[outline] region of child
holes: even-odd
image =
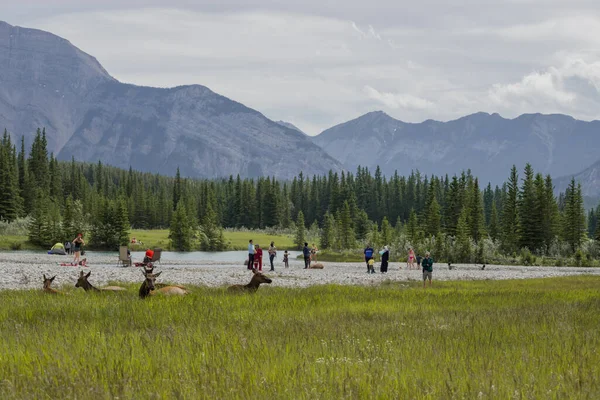
[[[289,257],[288,251],[286,250],[283,255],[283,263],[284,261],[285,268],[289,268],[288,255]]]
[[[370,258],[368,261],[368,269],[369,267],[368,273],[374,274],[375,273],[374,266],[374,262],[375,264],[374,258]]]
[[[262,272],[262,259],[263,251],[258,244],[255,246],[254,263],[254,269]]]

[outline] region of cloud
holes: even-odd
[[[368,85],[364,87],[364,91],[369,98],[375,100],[392,109],[403,108],[421,110],[430,109],[433,107],[433,103],[427,100],[408,94],[388,93],[379,91]]]
[[[597,2],[589,0],[509,0],[502,2],[491,0],[468,1],[463,8],[445,0],[424,0],[418,3],[399,0],[372,0],[368,9],[359,0],[347,0],[342,7],[332,8],[327,1],[284,2],[273,0],[223,0],[219,2],[204,0],[172,0],[166,9],[162,0],[108,0],[101,2],[24,0],[28,5],[0,0],[3,16],[10,23],[47,30],[67,39],[83,50],[95,56],[112,75],[125,82],[163,87],[197,83],[258,110],[273,119],[291,121],[310,134],[316,134],[331,126],[380,108],[397,118],[414,123],[427,119],[449,120],[478,111],[498,112],[510,117],[526,112],[558,112],[570,114],[577,118],[591,119],[600,117],[600,52],[600,14]]]
[[[552,66],[541,72],[533,72],[525,76],[518,82],[506,84],[494,84],[488,93],[492,104],[504,109],[511,109],[517,112],[549,112],[568,113],[589,118],[597,118],[600,105],[600,60],[590,62],[580,58],[568,58],[563,64],[557,67]]]

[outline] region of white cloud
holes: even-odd
[[[404,108],[422,110],[433,108],[433,103],[427,100],[408,94],[391,93],[381,92],[368,85],[363,88],[368,97],[381,103],[389,108],[394,109]]]

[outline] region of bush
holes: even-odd
[[[22,249],[22,243],[18,242],[12,242],[10,245],[11,250],[17,251]]]
[[[520,259],[522,264],[526,266],[534,265],[536,260],[536,258],[531,252],[528,248],[524,248],[521,250],[521,254]]]

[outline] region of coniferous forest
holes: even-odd
[[[581,187],[573,179],[565,193],[555,196],[551,177],[536,173],[529,164],[521,173],[513,167],[502,186],[483,185],[468,170],[457,176],[424,176],[418,173],[418,164],[410,176],[382,176],[380,170],[371,171],[360,167],[354,172],[330,173],[326,176],[305,176],[301,173],[291,181],[278,181],[273,178],[242,179],[238,176],[225,179],[204,180],[182,178],[177,169],[175,178],[96,164],[57,161],[53,154],[48,154],[45,131],[39,129],[31,147],[26,150],[24,141],[15,144],[5,130],[0,147],[0,220],[9,223],[26,218],[30,242],[42,246],[73,239],[78,232],[84,232],[93,248],[115,249],[129,240],[129,229],[169,228],[172,248],[179,250],[224,250],[227,245],[223,237],[223,228],[263,229],[273,227],[295,233],[296,243],[303,243],[308,229],[320,236],[320,248],[335,251],[358,249],[369,242],[375,246],[389,245],[400,253],[411,246],[420,251],[430,250],[440,259],[456,262],[491,262],[498,257],[519,258],[521,262],[532,263],[540,256],[558,259],[573,257],[580,265],[597,257],[600,232],[597,222],[598,210],[584,211]]]

